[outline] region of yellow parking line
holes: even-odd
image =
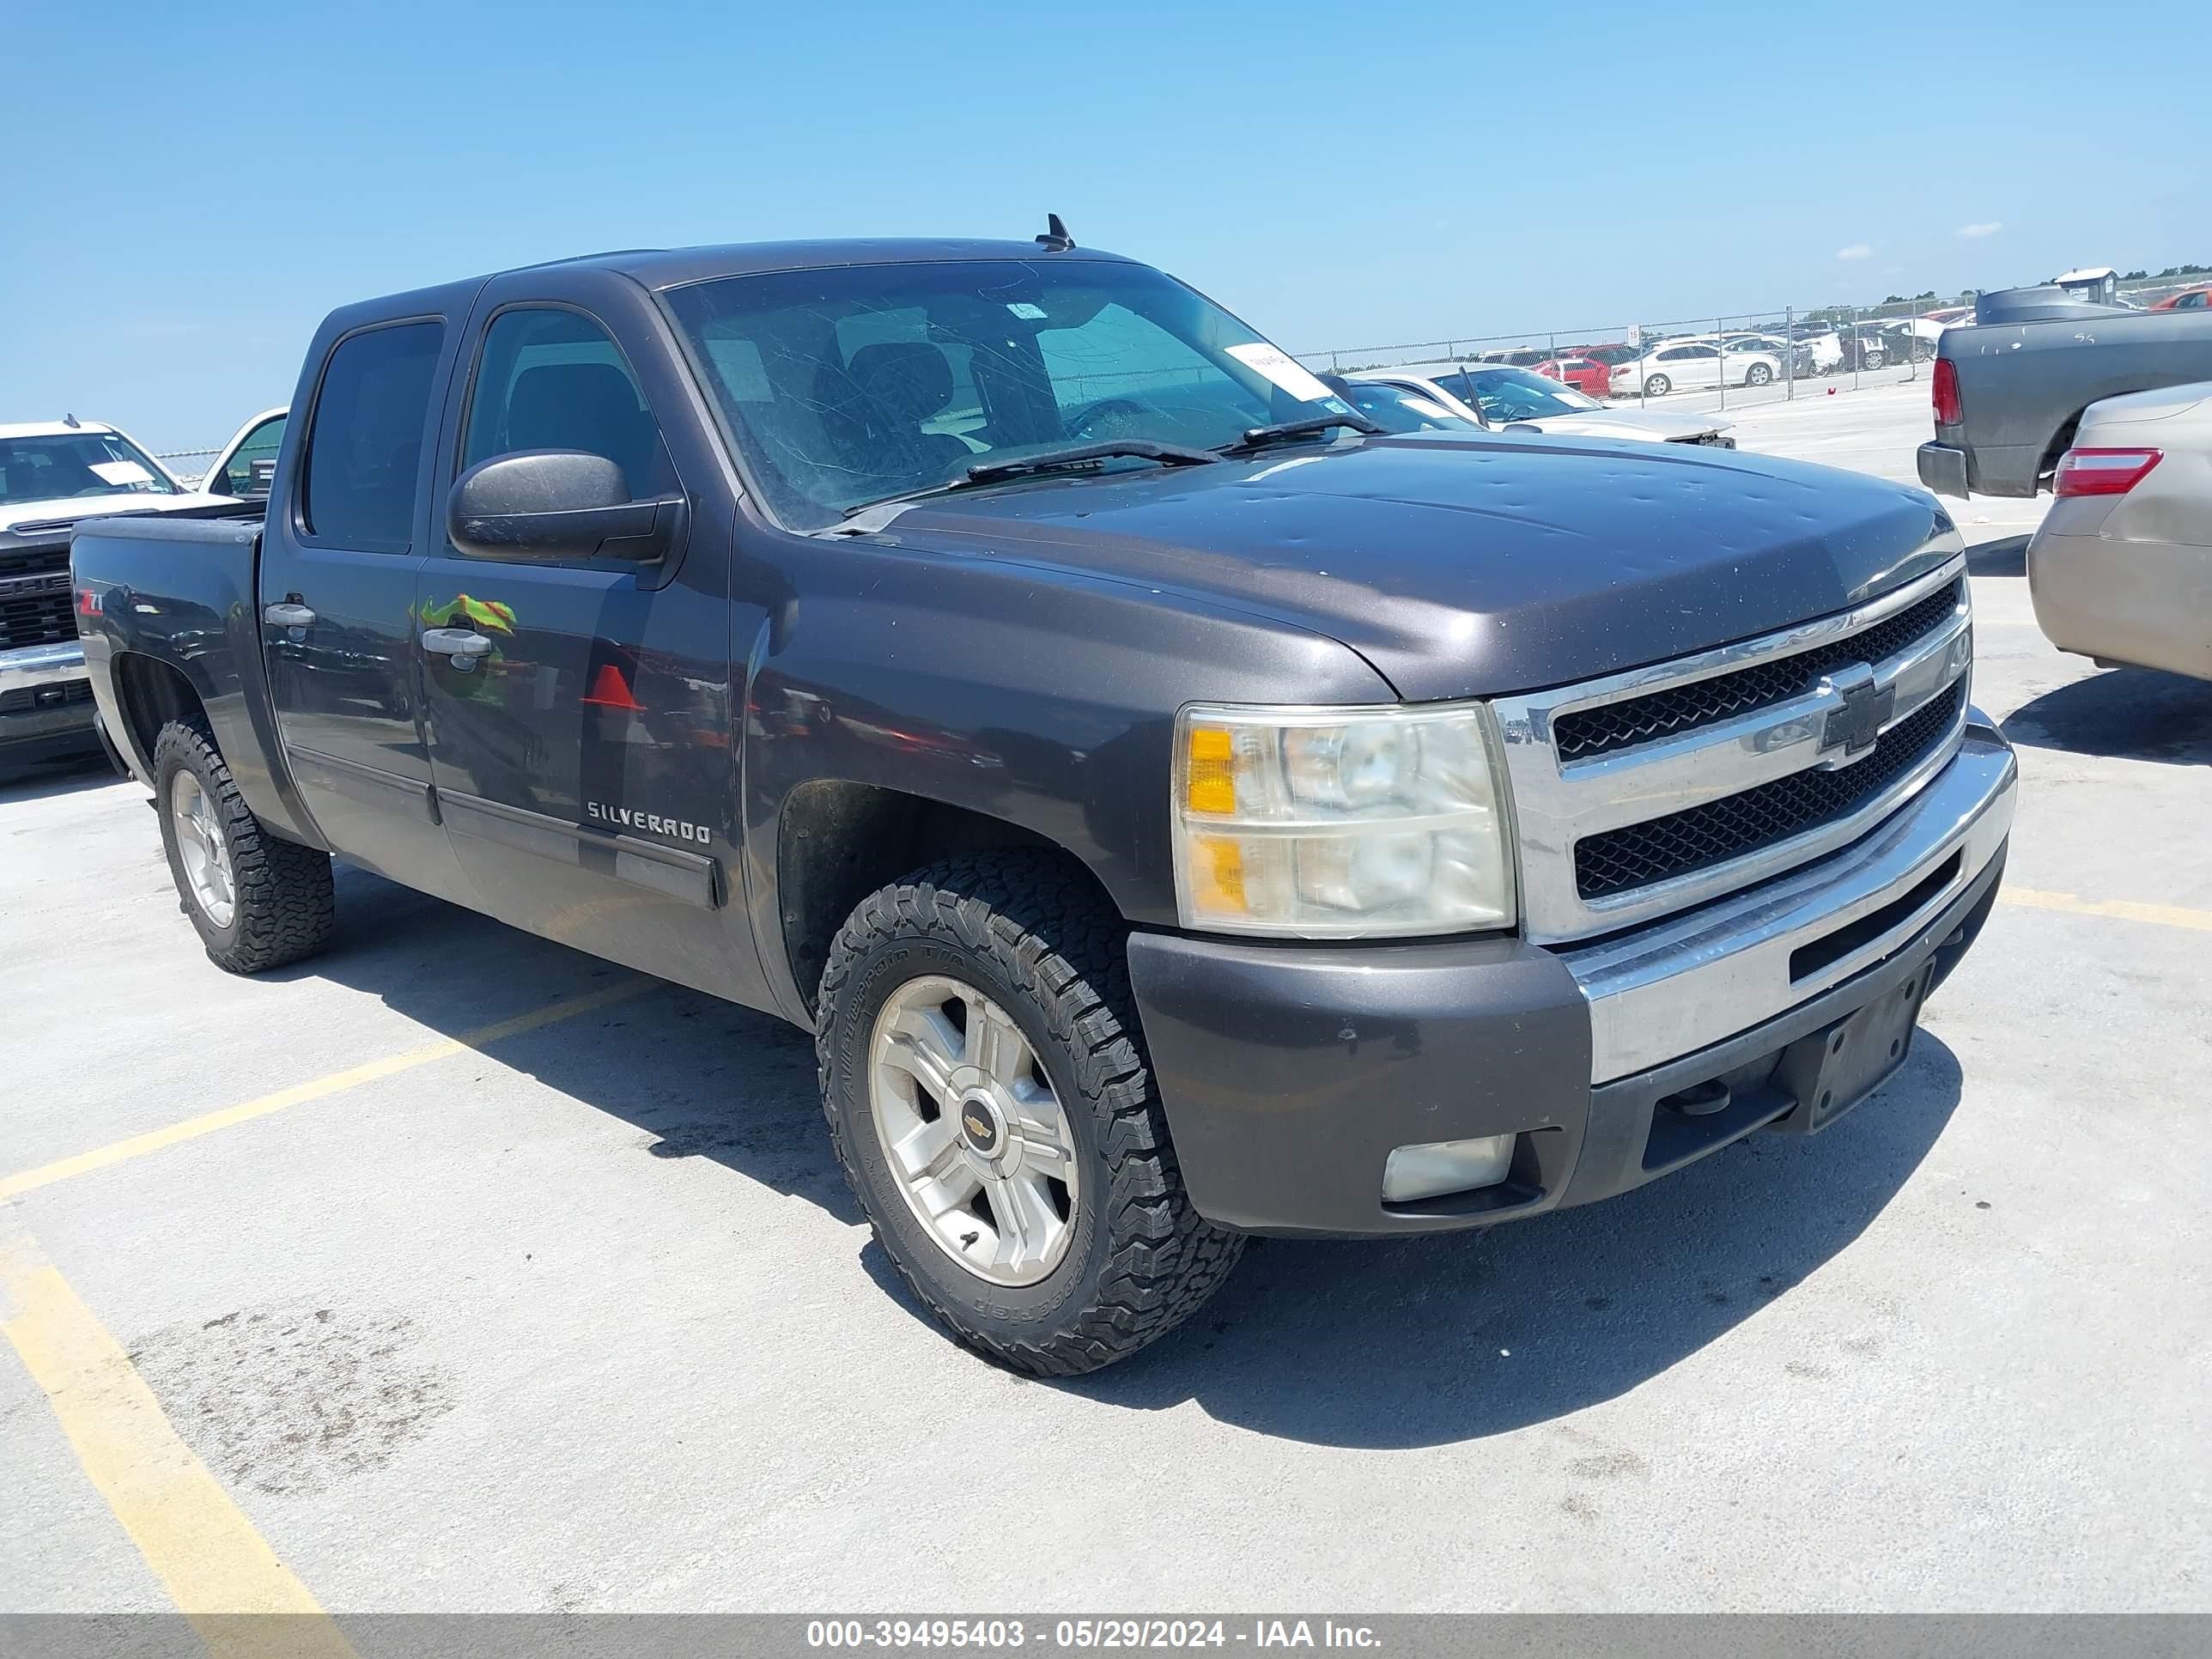
[[[2001,902],[2081,915],[2127,920],[2191,930],[2212,932],[2212,911],[2133,901],[2084,899],[2073,895],[2006,886],[1999,891]]]
[[[62,1180],[106,1167],[249,1121],[329,1096],[508,1037],[547,1026],[639,994],[658,981],[635,979],[561,1001],[538,1011],[283,1090],[0,1179],[0,1201]]]
[[[86,1474],[175,1603],[218,1659],[278,1659],[279,1656],[352,1659],[356,1652],[301,1581],[283,1563],[210,1470],[182,1440],[124,1350],[27,1237],[0,1243],[0,1326],[48,1401]],[[238,1613],[289,1617],[238,1619]]]

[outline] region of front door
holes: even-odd
[[[447,332],[442,319],[418,319],[366,328],[337,339],[319,377],[307,439],[267,514],[260,570],[262,635],[275,714],[289,769],[316,826],[332,847],[360,863],[447,897],[468,897],[431,803],[429,762],[417,726],[416,660],[411,609],[422,555],[416,540],[424,442]]]
[[[738,894],[725,565],[718,550],[696,544],[650,567],[600,559],[566,563],[463,556],[440,529],[418,575],[416,599],[431,762],[441,816],[460,863],[489,912],[530,931],[724,995],[750,994],[759,974]],[[631,364],[600,322],[571,306],[523,304],[490,309],[458,415],[461,440],[443,484],[477,463],[518,450],[568,449],[604,455],[624,469],[634,500],[665,495],[683,488]]]

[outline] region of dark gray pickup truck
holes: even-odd
[[[1711,449],[1476,434],[1385,435],[1228,313],[1152,268],[1048,238],[1042,245],[918,241],[631,252],[537,267],[350,307],[323,324],[300,379],[264,514],[85,526],[74,543],[75,600],[100,708],[149,786],[185,912],[217,964],[247,972],[308,956],[332,939],[331,854],[511,923],[812,1030],[832,1140],[890,1260],[955,1334],[1012,1367],[1060,1375],[1104,1365],[1172,1328],[1222,1280],[1249,1233],[1368,1237],[1480,1226],[1620,1194],[1762,1128],[1807,1133],[1834,1121],[1901,1063],[1923,1001],[1971,944],[1996,894],[2014,809],[2014,757],[1967,697],[1973,647],[1960,535],[1927,495],[1867,477]]]
[[[1981,296],[1974,326],[1947,328],[1940,337],[1930,383],[1936,436],[1917,452],[1917,473],[1923,484],[1943,495],[2031,497],[2049,482],[2090,404],[2109,397],[2212,378],[2212,315],[2200,311],[2147,311],[2081,302],[2055,286],[2000,291]]]

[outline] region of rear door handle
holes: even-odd
[[[462,629],[441,628],[424,630],[420,636],[424,649],[431,653],[453,657],[457,662],[471,661],[487,655],[493,647],[493,641],[488,637],[472,630]]]
[[[264,621],[270,625],[283,628],[304,628],[313,625],[317,620],[316,613],[305,604],[289,601],[270,604],[264,608]]]

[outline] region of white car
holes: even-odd
[[[1679,441],[1734,447],[1734,441],[1724,436],[1731,423],[1708,413],[1649,411],[1610,408],[1572,388],[1522,368],[1478,363],[1419,366],[1362,372],[1347,377],[1350,381],[1382,384],[1419,397],[1491,430],[1529,428],[1551,434],[1648,441]]]
[[[200,480],[202,485],[213,487],[233,497],[265,501],[270,493],[276,458],[281,444],[289,411],[281,406],[254,416],[234,434]]]
[[[191,489],[118,428],[70,416],[58,422],[0,424],[0,535],[24,536],[68,525],[79,518],[119,511],[171,511],[216,503],[233,499]]]
[[[2197,382],[2112,398],[2089,405],[2055,472],[2052,504],[2027,550],[2027,569],[2033,611],[2043,632],[2060,648],[2109,664],[2142,666],[2212,680],[2212,382]]]
[[[1640,356],[1614,367],[1611,385],[1615,396],[1662,396],[1677,390],[1699,390],[1729,386],[1764,386],[1783,377],[1783,360],[1775,351],[1753,349],[1731,350],[1724,342],[1708,337],[1669,339],[1657,343]]]

